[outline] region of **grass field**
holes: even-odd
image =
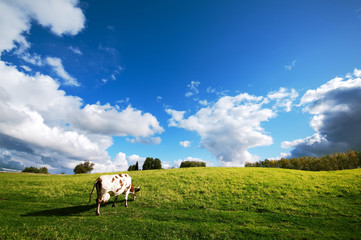
[[[279,169],[253,168],[191,168],[187,169],[157,170],[130,172],[135,185],[141,184],[141,190],[137,196],[137,202],[129,201],[127,209],[121,196],[115,209],[109,203],[101,207],[101,216],[95,216],[95,200],[88,205],[89,194],[94,181],[100,174],[74,175],[42,175],[15,173],[0,173],[0,239],[263,239],[361,239],[361,169],[326,172],[313,172]]]

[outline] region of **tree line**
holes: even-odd
[[[38,169],[38,168],[32,166],[30,167],[25,167],[23,171],[22,169],[22,172],[33,173],[48,174],[49,174],[48,171],[49,170],[45,167],[42,167]]]
[[[162,169],[161,161],[157,158],[154,159],[150,157],[147,157],[142,167],[142,170],[161,169]],[[206,163],[205,162],[193,161],[185,161],[181,163],[180,168],[193,167],[206,167]],[[131,165],[129,166],[128,171],[135,171],[139,170],[138,162],[137,161],[135,165]]]
[[[291,158],[289,159],[283,158],[279,160],[266,160],[253,163],[247,162],[244,167],[258,167],[281,168],[292,169],[312,171],[327,171],[348,169],[352,169],[361,167],[361,152],[353,151],[349,150],[348,153],[336,153],[323,156],[319,157],[309,157]]]

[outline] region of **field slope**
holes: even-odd
[[[123,207],[123,198],[119,198],[117,206],[113,209],[109,203],[101,207],[101,216],[95,216],[95,202],[88,204],[89,195],[94,181],[100,174],[74,175],[43,175],[12,173],[0,173],[0,239],[263,239],[360,239],[361,233],[361,169],[347,170],[331,172],[310,172],[280,169],[244,168],[192,168],[188,169],[156,170],[129,172],[135,185],[142,185],[137,200],[128,202],[129,208]]]

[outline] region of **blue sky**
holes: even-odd
[[[96,162],[95,172],[126,170],[129,165],[144,161],[145,157],[158,157],[165,167],[178,167],[182,160],[206,161],[208,166],[243,166],[244,162],[283,157],[314,156],[352,149],[361,150],[359,135],[361,121],[359,117],[361,92],[360,68],[361,52],[361,3],[357,1],[118,1],[78,1],[64,0],[53,2],[45,0],[15,1],[0,0],[0,54],[0,100],[2,111],[0,115],[0,168],[4,170],[20,170],[27,166],[46,166],[53,173],[71,173],[75,165],[85,160]]]

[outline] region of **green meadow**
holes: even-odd
[[[260,168],[189,168],[185,169],[155,170],[128,172],[133,178],[134,185],[142,185],[136,201],[129,195],[128,209],[124,207],[124,197],[119,197],[116,207],[112,208],[111,203],[100,206],[101,216],[95,216],[95,194],[92,202],[88,204],[89,196],[95,179],[102,174],[68,175],[44,175],[17,173],[0,173],[0,239],[361,239],[361,169],[321,172],[311,172],[295,170]]]

